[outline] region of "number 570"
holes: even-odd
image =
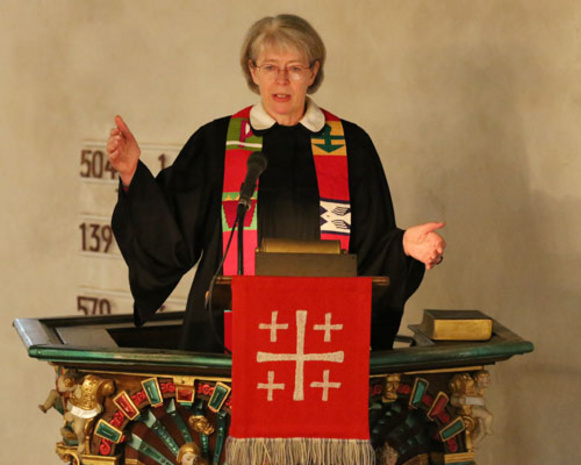
[[[100,315],[111,314],[111,302],[107,299],[100,299],[95,297],[79,296],[77,298],[77,310],[85,315]]]

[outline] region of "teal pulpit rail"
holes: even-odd
[[[186,372],[193,368],[205,374],[229,376],[231,368],[231,356],[224,354],[187,352],[176,349],[183,312],[172,312],[157,315],[155,319],[141,328],[134,328],[132,315],[27,319],[15,319],[14,326],[28,351],[30,357],[58,364],[74,364],[88,367],[103,364],[115,366],[164,368]],[[492,338],[483,342],[435,342],[417,332],[413,337],[398,337],[399,342],[409,345],[388,351],[372,351],[370,359],[370,374],[405,370],[410,371],[436,367],[447,368],[478,364],[483,365],[505,360],[513,356],[532,352],[534,348],[532,343],[523,339],[498,322],[493,320]]]

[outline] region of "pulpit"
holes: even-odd
[[[131,315],[32,319],[16,319],[14,324],[30,356],[53,365],[57,382],[46,379],[47,398],[39,407],[48,414],[63,416],[65,422],[55,420],[56,453],[66,462],[76,465],[122,465],[155,464],[170,465],[189,463],[187,457],[200,457],[198,463],[224,464],[224,443],[228,436],[231,412],[235,407],[231,401],[231,356],[224,354],[193,353],[176,350],[182,316],[179,312],[161,313],[143,327],[135,329]],[[486,440],[493,414],[486,408],[485,391],[490,382],[489,366],[533,350],[533,345],[485,315],[479,314],[482,319],[490,321],[490,337],[468,342],[461,337],[442,338],[424,324],[413,325],[414,337],[398,337],[398,349],[371,353],[369,371],[369,427],[377,464],[412,465],[433,464],[475,465],[474,448]],[[439,316],[451,319],[462,333],[462,314],[445,311]]]

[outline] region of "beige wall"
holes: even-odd
[[[537,345],[534,353],[492,368],[493,383],[487,401],[496,418],[495,434],[477,455],[479,465],[572,464],[581,461],[578,439],[581,423],[578,397],[581,390],[579,327],[581,260],[581,156],[581,86],[581,3],[570,0],[459,0],[279,1],[220,1],[0,0],[0,119],[2,208],[0,212],[2,272],[1,381],[0,463],[61,464],[53,452],[61,420],[54,411],[43,416],[36,408],[53,384],[51,368],[28,357],[11,324],[14,318],[76,314],[78,153],[84,138],[104,138],[116,113],[122,113],[142,142],[183,143],[194,129],[209,119],[230,113],[256,100],[246,89],[237,66],[238,47],[249,24],[263,15],[288,11],[306,16],[320,32],[328,45],[327,79],[316,98],[322,106],[366,128],[383,158],[401,227],[433,219],[446,220],[445,236],[449,244],[444,265],[429,273],[420,291],[409,301],[406,324],[419,321],[422,308],[480,308]]]

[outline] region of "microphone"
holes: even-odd
[[[258,152],[253,152],[249,157],[247,163],[247,175],[241,187],[238,206],[239,211],[243,208],[245,213],[251,207],[251,198],[256,187],[256,183],[260,175],[263,173],[267,166],[267,157],[260,151]]]

